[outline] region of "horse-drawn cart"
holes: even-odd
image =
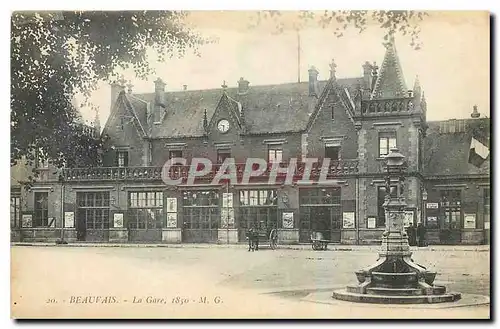
[[[268,243],[271,249],[274,250],[277,248],[278,242],[278,236],[277,229],[274,228],[266,231],[251,229],[247,232],[247,238],[249,242],[249,251],[254,251],[259,249],[259,245],[261,242]]]

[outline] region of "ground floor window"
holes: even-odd
[[[78,220],[81,221],[86,229],[109,229],[109,192],[82,192],[77,194],[78,216]]]
[[[218,229],[219,225],[220,212],[218,207],[185,207],[183,211],[184,211],[183,218],[184,219],[183,228],[188,229],[203,229],[207,230]]]
[[[483,192],[483,196],[484,212],[484,222],[489,224],[485,224],[485,228],[489,228],[490,216],[490,188],[485,188]]]
[[[11,196],[10,205],[10,222],[11,228],[15,228],[19,224],[20,220],[20,197],[18,196]]]
[[[328,231],[331,229],[341,229],[342,223],[342,216],[341,209],[340,205],[330,205],[326,206],[300,206],[300,222],[301,220],[300,228],[315,231]]]
[[[461,206],[462,202],[461,197],[461,190],[445,190],[441,192],[441,206],[444,212],[443,217],[443,228],[448,229],[459,229],[461,226]]]
[[[129,209],[128,210],[128,224],[130,229],[153,229],[162,227],[163,219],[163,192],[130,192],[128,202]]]
[[[240,214],[239,219],[240,228],[245,231],[251,228],[257,229],[263,232],[270,232],[270,230],[276,227],[277,223],[277,207],[241,207],[239,210]]]
[[[200,191],[183,191],[183,229],[205,229],[213,230],[219,228],[220,214],[220,199],[218,190],[204,190]]]
[[[34,212],[34,227],[47,227],[49,223],[48,222],[48,192],[36,192],[34,196],[35,197]]]
[[[300,207],[299,240],[303,242],[309,241],[310,235],[314,232],[320,232],[324,239],[331,240],[331,236],[332,230],[340,230],[342,225],[341,194],[341,188],[315,188],[311,189],[302,189],[299,191]]]

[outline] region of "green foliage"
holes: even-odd
[[[11,18],[11,166],[24,157],[30,165],[34,163],[36,151],[42,150],[43,157],[50,158],[55,166],[80,166],[95,165],[98,160],[95,156],[103,145],[103,141],[93,136],[91,131],[78,123],[79,112],[72,104],[73,96],[77,93],[83,94],[86,100],[83,105],[89,106],[88,99],[100,81],[114,81],[118,79],[117,68],[132,69],[138,77],[144,79],[155,71],[151,67],[150,49],[160,62],[172,57],[182,56],[188,50],[198,51],[199,45],[209,42],[183,24],[187,13],[164,11],[129,11],[109,12],[76,11],[72,12],[14,12]]]
[[[269,11],[258,11],[250,27],[257,27],[265,21],[271,21],[275,24],[275,33],[281,33],[288,29],[292,29],[299,30],[309,26],[331,29],[334,35],[338,37],[342,37],[347,29],[354,28],[361,33],[366,30],[367,26],[373,25],[382,29],[385,33],[384,40],[389,41],[390,36],[399,33],[405,36],[410,36],[411,40],[410,45],[418,50],[422,44],[419,38],[420,28],[419,24],[428,14],[424,12],[414,11],[368,11],[354,10],[330,11],[326,10],[322,12],[305,11],[295,12]]]

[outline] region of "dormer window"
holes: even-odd
[[[170,150],[169,153],[169,159],[178,158],[182,158],[182,150]]]
[[[128,151],[117,151],[116,156],[116,163],[117,167],[128,167]]]
[[[219,149],[221,150],[217,150],[217,163],[220,164],[224,163],[224,162],[227,158],[231,158],[231,153],[229,149]]]
[[[282,162],[283,150],[281,145],[270,145],[268,148],[268,163],[280,163]]]

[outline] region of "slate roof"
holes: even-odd
[[[486,146],[490,147],[490,120],[486,118],[479,119],[464,119],[465,123],[465,129],[463,132],[451,133],[440,133],[440,126],[444,123],[448,123],[451,121],[436,121],[428,122],[427,136],[424,140],[424,170],[427,175],[490,175],[490,168],[491,148],[490,155],[479,168],[469,162],[469,153],[472,137],[478,140]]]
[[[408,89],[407,89],[403,73],[395,45],[393,37],[386,47],[386,51],[381,68],[376,81],[374,89],[371,96],[372,99],[391,98],[406,96]]]
[[[243,95],[238,95],[238,88],[226,88],[228,97],[241,103],[244,113],[247,133],[254,134],[296,132],[304,130],[319,98],[309,96],[309,81],[299,83],[290,83],[274,85],[264,85],[254,86],[250,85],[247,93]],[[151,138],[167,138],[196,137],[203,136],[203,115],[206,108],[208,120],[212,117],[223,94],[223,89],[217,89],[165,92],[166,104],[166,114],[161,124],[153,125],[151,132]],[[353,93],[357,85],[362,83],[362,78],[348,78],[346,79],[337,79],[337,83],[346,87]],[[134,97],[151,103],[151,110],[153,110],[155,93],[135,94]],[[319,96],[328,81],[318,81]],[[230,102],[234,107],[238,107],[234,102]],[[137,110],[139,117],[143,112]]]

